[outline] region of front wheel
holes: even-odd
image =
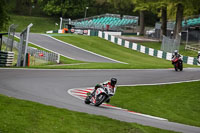
[[[85,104],[90,104],[91,103],[90,98],[90,96],[87,96],[85,100]]]
[[[174,67],[175,71],[178,71],[177,64],[175,62]]]
[[[105,100],[107,96],[104,94],[99,94],[96,99],[96,103],[93,105],[97,106],[101,105]]]

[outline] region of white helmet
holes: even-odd
[[[200,51],[198,51],[198,54],[200,54]]]
[[[178,54],[178,50],[175,50],[174,53],[176,56]]]

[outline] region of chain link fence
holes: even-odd
[[[59,63],[60,57],[60,55],[56,53],[46,52],[48,51],[39,50],[35,48],[31,47],[28,47],[27,52],[28,53],[32,56],[38,59],[48,62],[48,61],[52,62]],[[33,62],[34,64],[34,61]]]
[[[181,39],[180,35],[177,39],[170,39],[169,37],[163,36],[161,48],[162,52],[163,51],[172,53],[176,50],[180,51],[179,50],[180,45]]]

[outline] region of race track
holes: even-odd
[[[172,122],[165,120],[161,120],[143,116],[135,114],[127,113],[127,111],[115,109],[107,107],[95,107],[90,105],[86,105],[83,101],[69,94],[68,90],[75,88],[83,88],[92,87],[99,83],[109,79],[112,77],[116,77],[118,80],[118,85],[126,85],[147,84],[180,82],[187,81],[196,80],[200,80],[200,69],[186,69],[182,72],[176,72],[171,69],[157,69],[135,70],[50,70],[28,69],[8,69],[0,68],[0,93],[3,94],[21,99],[29,100],[41,103],[71,110],[76,111],[105,116],[115,119],[128,122],[133,122],[154,127],[181,132],[190,133],[200,133],[200,128]],[[93,62],[119,62],[97,54],[89,52],[59,41],[46,36],[38,34],[30,34],[30,42],[41,46],[54,51],[63,55],[67,57],[79,60]]]
[[[80,60],[80,61],[95,62],[105,62],[116,63],[120,63],[122,62],[111,59],[110,58],[99,55],[86,50],[81,49],[70,44],[57,40],[54,39],[56,38],[53,38],[47,35],[39,34],[35,33],[31,33],[29,36],[29,42],[30,42],[37,45],[41,46],[49,50],[51,50],[60,54],[71,59]],[[18,37],[20,36],[18,32],[16,35]]]
[[[27,69],[0,69],[0,93],[18,98],[23,99],[34,101],[45,104],[68,109],[70,110],[106,116],[111,118],[128,122],[133,122],[141,124],[174,131],[190,133],[200,133],[200,128],[172,122],[165,120],[160,120],[128,113],[126,111],[114,109],[103,107],[96,107],[84,104],[81,100],[74,97],[68,94],[67,90],[74,88],[82,88],[91,87],[112,77],[115,77],[119,80],[118,85],[126,85],[145,84],[164,83],[184,81],[193,80],[200,80],[200,69],[186,69],[182,72],[176,72],[170,69],[144,70],[49,70]]]

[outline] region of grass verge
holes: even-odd
[[[59,27],[55,25],[55,23],[59,23],[59,18],[53,18],[37,17],[24,16],[16,15],[10,15],[11,20],[10,20],[9,24],[14,24],[18,25],[17,30],[16,28],[16,32],[21,32],[31,23],[33,23],[33,26],[31,28],[31,32],[38,33],[46,33],[46,31],[59,29]]]
[[[43,105],[38,103],[22,100],[20,100],[6,96],[0,95],[0,132],[19,133],[27,132],[28,133],[55,133],[59,132],[76,133],[103,133],[101,132],[108,133],[114,132],[127,133],[161,133],[159,132],[166,133],[170,133],[173,131],[168,131],[155,128],[151,127],[144,126],[132,123],[128,123],[100,116],[93,115],[71,111],[50,106]]]
[[[111,102],[112,105],[124,108],[133,111],[151,115],[160,117],[168,119],[169,121],[173,121],[190,125],[199,126],[200,128],[200,81],[197,82],[183,83],[167,85],[145,86],[125,87],[118,87],[116,94],[112,99]]]
[[[123,62],[124,62],[129,64],[122,64],[116,63],[110,66],[109,65],[111,64],[100,63],[102,64],[98,67],[99,63],[92,64],[92,63],[87,67],[93,68],[97,68],[102,68],[103,65],[105,65],[105,68],[109,69],[110,68],[132,69],[136,69],[155,68],[172,68],[171,62],[163,59],[161,59],[147,55],[121,46],[115,44],[103,39],[96,37],[86,36],[78,35],[75,35],[71,36],[55,36],[55,38],[74,45],[78,47],[82,48],[107,57]],[[196,66],[195,66],[184,64],[185,67],[198,67]],[[87,66],[79,66],[79,68],[84,68]],[[68,66],[65,68],[69,68]]]
[[[58,64],[50,62],[43,62],[35,58],[32,59],[34,60],[30,60],[31,68],[55,69],[151,69],[168,68],[172,68],[171,62],[166,60],[154,57],[123,47],[97,37],[93,37],[87,36],[68,34],[64,34],[64,36],[56,36],[59,34],[52,34],[53,36],[55,35],[57,39],[67,42],[79,47],[93,52],[122,62],[128,63],[129,64],[111,63],[102,63],[90,62],[86,62],[75,60],[70,59],[63,56],[61,56],[60,60],[60,64]],[[29,43],[28,45],[37,49],[49,52],[51,52],[43,48],[37,46],[33,44]],[[184,67],[199,67],[197,66],[196,66],[184,64]],[[15,40],[19,42],[19,39],[15,38]]]

